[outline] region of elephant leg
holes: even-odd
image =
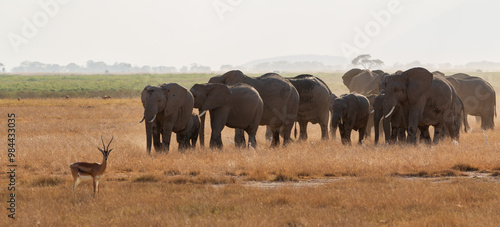
[[[429,144],[431,143],[431,140],[429,130],[429,126],[421,126],[419,127],[420,133],[420,141],[422,141]]]
[[[244,148],[246,146],[246,142],[244,134],[244,130],[242,129],[235,129],[235,137],[234,135],[235,146],[240,148]]]
[[[169,122],[167,123],[165,123],[162,130],[162,147],[161,151],[164,152],[168,153],[171,137],[173,126],[173,124]]]
[[[259,126],[257,122],[256,124],[248,127],[245,131],[247,132],[248,136],[248,141],[249,139],[248,146],[249,147],[257,148],[257,142],[256,137],[257,131]]]
[[[153,138],[153,145],[155,149],[157,152],[162,150],[162,144],[161,140],[162,132],[162,125],[158,122],[154,122],[150,124],[152,125]]]
[[[279,136],[280,132],[279,127],[277,128],[271,128],[272,136],[273,134],[272,138],[271,147],[277,147],[280,143],[280,138],[279,140],[280,134]]]
[[[255,149],[256,147],[257,149],[256,133],[256,129],[255,131],[251,129],[250,129],[246,131],[248,135],[248,141],[249,139],[248,145],[249,149],[251,147]]]
[[[487,130],[495,128],[494,127],[494,116],[493,111],[491,111],[491,114],[489,113],[490,111],[487,111],[487,113],[481,115],[481,127],[483,130]]]
[[[266,126],[266,128],[265,137],[267,141],[272,141],[273,137],[273,133],[270,127],[271,126]]]
[[[328,124],[327,122],[325,123],[320,123],[322,139],[324,140],[328,140],[329,139],[328,130]]]
[[[445,125],[442,124],[444,123],[440,123],[434,127],[434,134],[433,143],[436,144],[441,140],[441,137],[443,137],[445,129]]]
[[[408,135],[407,140],[409,143],[416,144],[417,140],[416,136],[418,125],[421,119],[423,112],[423,107],[422,107],[416,106],[418,107],[413,107],[411,108],[409,113],[408,128]]]
[[[344,124],[343,126],[342,124],[339,128],[340,133],[341,137],[342,144],[345,145],[351,145],[351,131],[352,129],[345,128]]]
[[[218,148],[218,149],[222,148],[221,139],[221,134],[220,132],[216,133],[218,132],[212,132],[210,142],[210,148]]]
[[[403,128],[399,128],[398,130],[397,128],[398,134],[398,140],[400,143],[404,143],[406,140],[406,136],[405,129]]]
[[[366,131],[367,133],[367,128],[366,126],[360,129],[359,130],[359,135],[358,144],[361,145],[364,143],[362,142],[365,137]]]
[[[306,121],[301,121],[299,122],[300,130],[299,140],[307,140],[308,137],[307,132],[307,128],[308,122]]]
[[[222,131],[225,126],[227,118],[229,111],[224,109],[218,111],[212,110],[210,111],[211,123],[211,128],[212,130],[210,142],[210,148],[216,148],[221,149],[223,146],[221,134]]]
[[[291,140],[290,135],[294,124],[293,122],[288,124],[287,124],[281,127],[284,127],[280,130],[282,130],[283,142],[283,146],[285,146],[291,142]]]

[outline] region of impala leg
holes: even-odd
[[[97,189],[96,191],[98,182],[94,177],[93,179],[93,185],[94,193],[94,197],[96,197],[96,195]]]
[[[73,192],[73,196],[75,199],[76,194],[75,196],[76,192],[76,188],[80,182],[80,178],[78,177],[74,179]]]

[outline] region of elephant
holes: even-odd
[[[366,129],[369,116],[369,101],[365,96],[353,93],[342,95],[332,101],[332,105],[333,113],[331,121],[331,127],[333,130],[333,135],[335,135],[338,126],[341,136],[342,144],[347,145],[351,145],[351,130],[359,130],[359,138],[358,143],[362,145],[362,141],[364,138]]]
[[[460,73],[445,78],[452,84],[463,103],[466,115],[479,116],[481,119],[481,127],[483,130],[494,129],[494,117],[496,117],[496,93],[493,87],[485,80],[479,77],[471,77],[466,74]]]
[[[249,140],[248,147],[257,147],[256,135],[262,116],[264,105],[259,93],[252,87],[246,84],[240,83],[233,85],[229,85],[214,83],[207,83],[203,84],[195,84],[190,90],[194,98],[194,107],[199,109],[201,114],[205,111],[210,111],[211,125],[212,129],[210,143],[210,148],[223,148],[221,133],[225,125],[231,128],[241,129],[247,132]],[[241,132],[235,133],[235,140],[236,146],[246,146],[244,136]],[[200,142],[204,137],[204,117],[203,115],[201,125]]]
[[[333,116],[333,100],[337,99],[339,97],[337,96],[336,95],[332,93],[329,106],[330,116]],[[334,139],[336,135],[335,136],[336,132],[336,128],[335,127],[335,132],[333,127],[330,127],[330,136],[331,134],[332,139]],[[331,123],[330,121],[330,126],[331,126],[332,121]]]
[[[299,94],[293,85],[283,77],[275,73],[268,73],[256,78],[248,77],[238,70],[234,70],[224,73],[223,75],[210,78],[209,83],[220,83],[228,85],[233,85],[239,83],[244,83],[251,86],[257,90],[264,103],[262,117],[260,121],[260,125],[269,125],[274,136],[270,145],[274,147],[280,145],[279,137],[281,133],[283,140],[283,145],[289,144],[291,140],[290,136],[293,124],[296,120],[299,106]],[[237,132],[236,134],[241,134],[241,132]]]
[[[380,70],[373,70],[375,71],[355,69],[350,70],[344,74],[342,78],[344,83],[349,90],[349,92],[356,92],[363,95],[378,94],[380,93],[379,84],[380,82],[385,76],[390,75]]]
[[[175,83],[171,83],[158,86],[146,86],[141,94],[141,99],[144,109],[144,115],[141,121],[145,121],[147,144],[147,152],[150,153],[152,140],[155,140],[155,150],[160,151],[169,151],[170,141],[172,132],[179,134],[187,133],[194,123],[192,116],[194,101],[192,94],[185,88]],[[180,151],[186,147],[180,144],[179,146]]]
[[[179,145],[179,149],[182,150],[190,148],[195,148],[198,137],[200,126],[200,120],[198,115],[194,114],[191,115],[191,120],[192,124],[190,124],[186,133],[178,134],[177,134],[176,138]]]
[[[328,139],[329,104],[331,103],[331,97],[332,93],[328,87],[320,78],[307,74],[302,74],[292,78],[286,78],[296,89],[300,98],[297,117],[297,121],[300,126],[300,131],[299,140],[305,140],[308,138],[307,131],[307,126],[308,122],[315,124],[319,123],[321,128],[321,139]]]
[[[409,143],[416,144],[416,138],[417,128],[423,129],[431,125],[435,127],[434,134],[434,143],[438,143],[443,133],[445,126],[449,132],[452,139],[458,140],[454,123],[454,115],[449,113],[454,111],[452,106],[457,96],[453,87],[445,80],[437,76],[435,76],[426,69],[420,67],[416,67],[405,71],[399,75],[395,74],[385,77],[381,86],[384,90],[385,96],[383,103],[384,115],[384,130],[386,138],[389,138],[391,134],[390,128],[391,118],[389,118],[394,112],[396,106],[401,105],[403,109],[405,120],[407,122],[408,134],[407,140]]]
[[[401,105],[397,105],[393,112],[390,116],[390,121],[391,133],[390,137],[385,137],[386,142],[392,143],[398,140],[402,142],[406,141],[406,123],[404,117],[403,109]],[[375,96],[372,104],[374,113],[373,114],[374,128],[375,134],[374,143],[378,144],[380,133],[379,134],[381,120],[385,117],[383,113],[388,111],[384,111],[383,107],[385,96],[384,92],[382,94]]]

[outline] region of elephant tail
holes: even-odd
[[[297,122],[295,122],[294,125],[294,136],[296,140],[297,138]]]

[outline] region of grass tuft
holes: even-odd
[[[161,180],[156,176],[151,174],[145,174],[147,175],[140,176],[134,179],[133,182],[137,182],[141,183],[146,182],[157,182]]]
[[[62,183],[63,181],[61,178],[57,177],[48,177],[44,176],[35,179],[31,181],[29,185],[33,187],[47,187],[56,186]]]
[[[287,173],[279,172],[281,173],[278,173],[272,181],[281,182],[286,182],[290,181],[294,182],[299,180],[297,179],[293,176]]]
[[[454,165],[451,169],[465,172],[478,171],[479,169],[468,164],[461,163],[459,164]]]

